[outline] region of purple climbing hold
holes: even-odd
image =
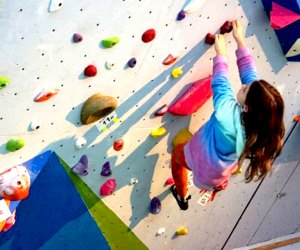
[[[76,33],[73,35],[73,42],[77,43],[82,41],[83,39],[83,38],[80,34]]]
[[[116,183],[115,179],[108,179],[100,188],[100,195],[104,196],[106,195],[110,195],[115,191],[116,187]]]
[[[184,10],[182,10],[178,13],[177,18],[177,20],[180,21],[184,19],[185,18],[185,14]]]
[[[132,68],[135,67],[135,66],[137,62],[135,58],[131,58],[127,63],[128,67]]]
[[[103,164],[101,173],[100,173],[101,175],[106,177],[111,175],[112,173],[110,164],[108,161]]]
[[[78,163],[74,165],[71,169],[71,171],[78,174],[78,175],[82,175],[84,176],[88,174],[88,160],[87,155],[84,154],[80,159]]]
[[[150,212],[153,214],[158,214],[161,210],[161,203],[158,197],[154,197],[154,199],[153,197],[150,203]]]

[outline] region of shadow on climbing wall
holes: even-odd
[[[130,176],[134,176],[140,180],[139,192],[135,192],[135,187],[130,197],[132,211],[129,228],[133,228],[144,218],[149,214],[150,194],[152,180],[155,168],[157,164],[158,154],[148,155],[151,150],[158,142],[163,137],[154,139],[149,135],[122,163],[117,166],[113,167],[113,176],[117,181],[117,190],[129,184],[129,182]],[[105,154],[112,146],[109,139],[114,137],[115,133],[124,135],[138,122],[142,119],[147,111],[168,93],[170,88],[180,80],[170,78],[171,68],[169,68],[155,78],[143,85],[143,87],[134,93],[126,100],[120,104],[116,111],[121,121],[122,121],[116,130],[112,129],[107,131],[104,138],[98,143],[92,146],[101,150],[101,154]],[[186,54],[173,64],[172,68],[178,67],[182,68],[183,72],[189,72],[195,64],[207,50],[208,46],[204,44],[204,40],[202,40],[197,44]],[[164,135],[169,137],[168,145],[166,145],[166,152],[170,150],[170,142],[181,128],[185,127],[189,127],[191,116],[174,118],[172,115],[168,114],[163,117],[161,126],[165,127],[168,133]],[[98,129],[94,125],[82,136],[87,139],[87,146],[82,149],[82,154],[88,154],[88,147],[95,141],[99,134]],[[58,149],[56,152],[59,154],[59,145],[67,145],[72,151],[74,146],[73,138],[66,138],[49,145],[46,149]],[[67,114],[66,119],[77,127],[76,119],[78,120],[81,104]],[[136,109],[124,120],[121,118],[133,107],[152,91],[157,89],[148,100]],[[108,157],[107,153],[105,158],[113,166],[116,161],[116,157]],[[157,196],[162,200],[169,194],[168,190]],[[208,76],[211,72],[201,73],[198,78],[202,78]],[[83,179],[94,178],[88,175]],[[97,180],[97,184],[100,188],[101,183]],[[178,95],[182,95],[183,89]],[[96,177],[99,178],[99,172]],[[128,176],[129,178],[124,178],[124,176]],[[67,150],[64,146],[64,150]]]
[[[20,202],[17,211],[15,224],[8,232],[0,234],[0,249],[24,249],[22,250],[44,249],[110,249],[105,239],[90,214],[77,191],[64,169],[61,165],[55,153],[52,153],[49,158],[45,166],[33,184],[30,190],[30,196],[25,200]],[[41,164],[41,161],[34,161],[38,156],[23,165],[28,166],[35,168],[35,164]],[[89,239],[88,241],[83,239]]]
[[[272,29],[269,24],[268,17],[262,6],[262,10],[260,14],[253,15],[252,12],[257,11],[252,8],[252,1],[239,0],[240,3],[249,21],[249,23],[246,29],[246,37],[253,35],[255,35],[260,44],[265,55],[273,71],[277,73],[284,67],[287,61],[283,54],[279,43],[274,31],[273,32],[273,36],[276,41],[270,47],[270,41],[271,37],[267,36],[266,33],[269,29]],[[259,0],[257,4],[262,4]]]

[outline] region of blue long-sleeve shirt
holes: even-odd
[[[230,176],[237,166],[237,160],[243,151],[245,143],[245,132],[241,122],[241,107],[237,102],[228,77],[228,66],[226,56],[217,55],[213,61],[213,76],[212,80],[213,100],[214,111],[208,122],[201,127],[184,147],[184,153],[186,162],[188,166],[193,172],[194,183],[197,187],[206,189],[218,186],[225,182]],[[251,83],[257,79],[257,75],[254,61],[247,48],[241,48],[236,51],[237,63],[242,84],[247,84]]]

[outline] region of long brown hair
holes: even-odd
[[[252,82],[246,97],[245,104],[247,107],[247,112],[243,112],[241,118],[245,129],[246,137],[246,141],[244,149],[238,161],[240,167],[246,158],[250,159],[249,165],[246,167],[245,178],[247,183],[251,181],[256,177],[256,181],[264,177],[271,169],[273,160],[280,155],[282,147],[282,139],[285,133],[285,129],[283,121],[284,105],[283,99],[277,89],[267,82],[262,80]]]

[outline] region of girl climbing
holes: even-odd
[[[243,28],[239,21],[235,19],[233,23],[233,36],[237,44],[236,56],[242,86],[235,97],[228,78],[228,70],[225,41],[223,35],[215,35],[215,47],[216,55],[213,60],[213,72],[212,83],[214,111],[208,122],[201,127],[187,143],[178,145],[173,149],[171,158],[172,172],[175,183],[170,189],[182,211],[188,209],[188,200],[192,197],[188,194],[187,183],[187,170],[191,170],[193,174],[193,181],[198,188],[216,191],[224,190],[227,186],[229,177],[244,163],[246,164],[245,178],[246,182],[262,179],[271,170],[273,161],[280,154],[282,147],[282,141],[285,131],[283,120],[284,105],[282,97],[274,86],[263,80],[258,79],[253,58],[246,46]]]

